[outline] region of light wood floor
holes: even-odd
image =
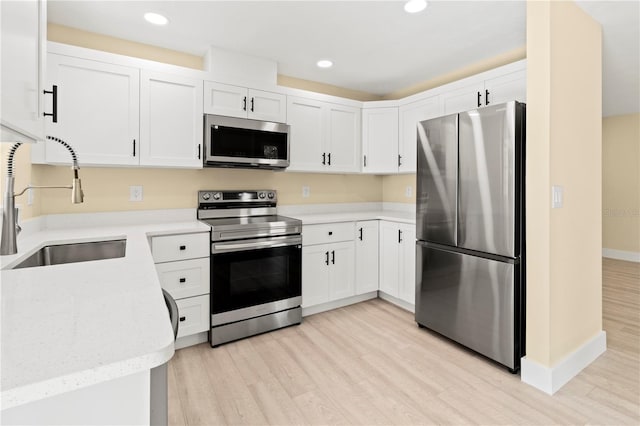
[[[300,325],[243,340],[213,349],[204,344],[177,351],[169,366],[169,407],[170,425],[263,424],[403,424],[582,424],[640,424],[639,396],[640,392],[640,264],[604,259],[603,264],[603,323],[607,336],[608,349],[604,354],[552,397],[522,383],[520,377],[458,346],[416,326],[412,314],[379,299],[307,317]]]

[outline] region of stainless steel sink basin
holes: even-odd
[[[124,257],[126,248],[126,239],[101,241],[81,243],[65,244],[44,246],[36,252],[13,267],[15,269],[71,263],[117,258]]]

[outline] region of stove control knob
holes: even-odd
[[[273,192],[269,192],[268,194],[268,198],[271,199],[272,199],[276,196],[275,195]]]
[[[221,194],[219,193],[214,193],[213,195],[213,199],[216,200],[220,200],[221,198]]]
[[[258,195],[258,196],[260,199],[264,199],[266,196],[267,195],[263,192],[260,192]]]
[[[207,200],[209,200],[211,196],[210,193],[205,193],[202,195],[202,199],[206,201]]]

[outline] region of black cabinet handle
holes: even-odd
[[[362,166],[367,167],[367,158],[365,154],[364,157],[364,165]]]
[[[198,157],[196,158],[201,159],[201,144],[198,144]]]
[[[182,316],[178,319],[182,322],[186,320],[186,317],[184,316]]]
[[[400,167],[402,164],[402,156],[400,155],[398,155],[398,166]]]
[[[133,139],[133,155],[135,158],[136,154],[136,141],[137,140]]]
[[[252,113],[254,110],[254,99],[252,96],[251,101],[251,107],[250,109]]]
[[[478,90],[477,95],[477,106],[480,107],[481,105],[481,94]]]
[[[328,235],[331,236],[333,235],[333,232],[332,231],[328,231]]]
[[[326,153],[323,153],[322,156],[323,157],[322,162],[323,165],[326,165]]]
[[[327,265],[329,265],[329,253],[328,251],[326,252],[325,253],[326,258],[325,263]]]
[[[362,226],[359,230],[359,240],[362,241],[363,239],[363,230]]]
[[[186,278],[180,278],[179,281],[180,283],[184,283],[186,282]]]
[[[400,230],[398,230],[398,243],[401,243],[402,241],[402,231]]]
[[[331,163],[331,153],[328,153],[328,164],[330,167]]]
[[[486,88],[485,93],[485,105],[489,105],[490,104],[489,99],[489,95],[490,93]]]
[[[335,251],[330,252],[332,253],[332,258],[331,260],[332,264],[335,264]]]
[[[247,99],[246,95],[243,99],[243,111],[246,111],[247,109]]]
[[[44,95],[45,94],[52,94],[52,113],[49,113],[43,112],[43,116],[50,116],[52,117],[52,121],[53,123],[57,123],[57,85],[53,85],[51,91],[43,90]]]
[[[186,246],[184,245],[180,245],[179,248],[179,250],[183,251],[186,250]]]

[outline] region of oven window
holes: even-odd
[[[282,133],[253,130],[221,126],[213,126],[210,128],[211,136],[211,156],[270,159],[287,160],[287,133]]]
[[[297,246],[283,247],[217,254],[213,255],[211,259],[211,299],[212,313],[219,313],[289,298],[301,295],[301,249]]]

